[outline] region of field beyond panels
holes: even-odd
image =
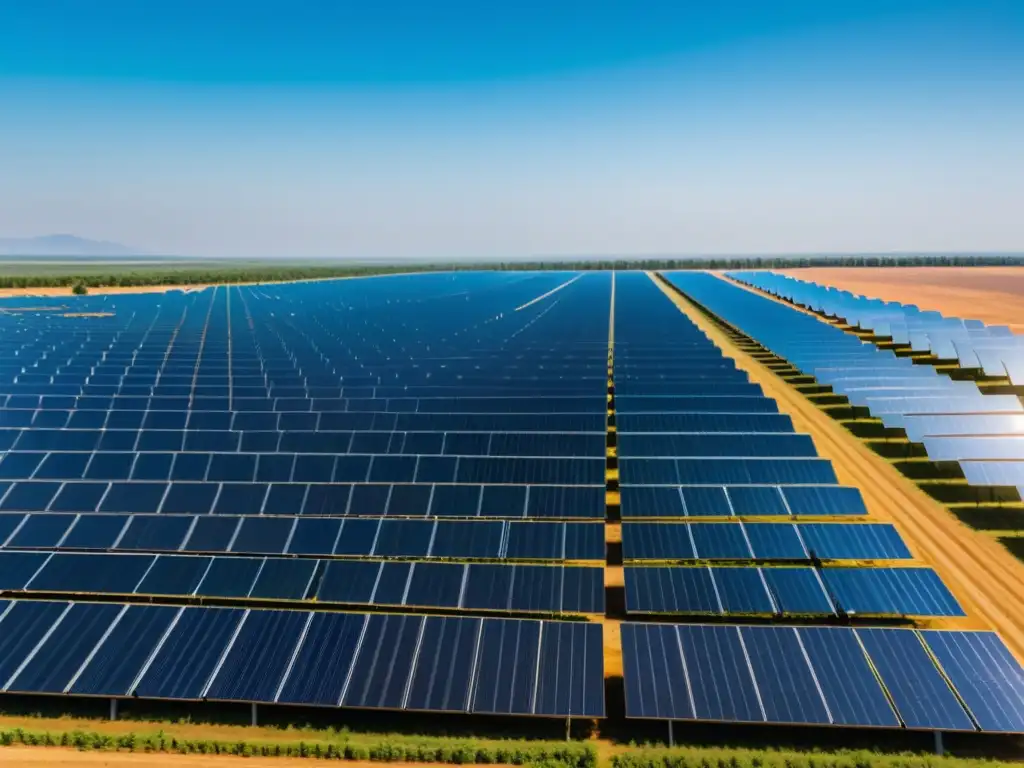
[[[946,315],[980,320],[986,323],[1007,325],[1019,332],[1024,330],[1024,267],[884,267],[880,268],[813,268],[777,271],[782,274],[839,288],[870,297],[913,304],[924,310],[936,310]]]

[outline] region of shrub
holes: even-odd
[[[84,295],[88,294],[88,289],[84,282],[77,282],[72,285],[71,291],[73,295]]]

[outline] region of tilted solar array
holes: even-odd
[[[627,717],[743,723],[803,724],[952,731],[1024,732],[1024,679],[1019,665],[996,635],[992,632],[864,628],[649,624],[629,623],[622,625]]]
[[[970,485],[1024,486],[1024,407],[1016,394],[985,395],[973,381],[955,381],[926,366],[914,366],[908,358],[897,358],[892,351],[883,351],[819,322],[822,331],[827,328],[829,344],[841,344],[833,356],[807,355],[796,338],[784,345],[799,356],[779,353],[858,405],[867,406],[888,425],[903,427],[912,441],[923,442],[928,456],[935,461],[959,462]],[[1006,326],[987,326],[979,321],[943,317],[939,312],[923,312],[915,306],[857,296],[844,291],[769,272],[737,272],[731,277],[881,336],[891,337],[895,343],[909,344],[912,350],[930,352],[941,359],[956,360],[962,368],[980,369],[986,376],[1006,377],[1011,384],[1024,385],[1024,337],[1016,336]],[[809,336],[813,334],[813,318],[804,317]]]
[[[930,568],[863,568],[865,562],[911,561],[912,555],[891,523],[838,522],[868,515],[858,489],[839,486],[829,462],[819,458],[809,435],[794,433],[790,419],[729,359],[643,274],[621,274],[616,277],[615,400],[627,612],[687,615],[962,615],[961,607]]]
[[[212,649],[240,627],[278,621],[290,642],[296,627],[353,621],[378,634],[366,640],[379,676],[394,664],[393,691],[377,699],[381,686],[348,683],[314,704],[444,710],[424,691],[417,695],[412,651],[444,626],[490,638],[500,625],[538,640],[529,659],[495,656],[480,639],[468,688],[453,700],[456,711],[595,716],[604,713],[600,629],[577,623],[352,614],[302,611],[304,605],[489,613],[574,614],[603,612],[607,345],[612,280],[607,274],[458,273],[132,295],[0,300],[0,589],[16,600],[2,622],[6,631],[17,627],[59,596],[222,600],[236,608],[168,608],[181,628],[149,655],[155,670],[184,665],[195,642]],[[265,681],[223,692],[214,675],[186,689],[139,679],[95,695],[272,701],[300,671],[296,666],[272,692]],[[342,648],[337,661],[354,680],[369,652]],[[30,644],[28,632],[18,646],[29,658],[44,652],[45,640]],[[562,675],[563,651],[590,659]],[[285,663],[295,643],[266,651],[274,664]],[[78,602],[67,616],[114,608]],[[537,664],[554,666],[541,685],[536,687]],[[19,682],[17,691],[54,692]]]
[[[835,522],[867,513],[859,496],[820,492],[833,484],[790,485],[780,478],[772,486],[745,485],[739,480],[713,491],[707,484],[681,488],[652,486],[635,497],[661,510],[651,518],[682,518],[656,530],[649,521],[636,522],[632,537],[623,532],[627,605],[633,613],[692,616],[783,618],[801,616],[806,623],[838,616],[855,626],[831,627],[737,624],[624,624],[622,630],[627,717],[655,719],[1003,732],[1024,732],[1024,671],[995,633],[865,627],[862,618],[963,616],[963,609],[932,569],[918,566],[896,530],[888,524]],[[681,273],[667,276],[684,294],[786,358],[817,362],[827,371],[828,331],[851,338],[803,314],[708,275]],[[795,510],[789,507],[795,488],[815,488]],[[809,505],[814,499],[835,512],[832,520]],[[840,361],[864,354],[838,346]],[[770,513],[759,517],[751,514],[761,503]]]
[[[0,601],[0,691],[157,699],[229,701],[400,710],[553,716],[603,714],[601,627],[595,624],[486,618],[258,610],[36,601]]]
[[[732,273],[734,277],[768,292],[883,337],[891,337],[895,343],[908,344],[916,351],[927,351],[944,360],[957,360],[962,367],[981,369],[987,376],[1006,377],[1014,384],[1024,384],[1024,338],[1014,334],[1008,326],[989,326],[978,320],[947,317],[936,311],[922,311],[917,306],[856,295],[851,292],[780,274],[759,271]]]

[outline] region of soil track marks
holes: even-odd
[[[228,755],[91,751],[78,751],[73,749],[52,747],[11,746],[0,748],[0,762],[6,768],[41,768],[45,766],[80,766],[142,768],[187,768],[203,766],[237,766],[242,764],[240,757]],[[263,757],[244,758],[246,766],[279,766],[283,768],[302,766],[308,768],[313,761],[309,758]],[[374,763],[367,761],[345,761],[345,766],[355,768],[380,768],[381,763]],[[390,768],[407,768],[413,764],[406,763],[389,763]]]
[[[820,455],[832,461],[840,482],[860,488],[872,518],[894,522],[916,558],[932,566],[961,603],[968,618],[921,622],[922,627],[996,629],[1018,659],[1024,660],[1024,566],[994,539],[971,529],[917,487],[781,378],[734,345],[726,334],[688,302],[655,277],[666,294],[755,382],[761,384],[766,395],[777,400],[781,412],[791,415],[796,430],[810,434]]]

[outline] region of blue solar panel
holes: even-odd
[[[823,560],[851,559],[856,560],[885,559],[911,559],[911,554],[893,526],[889,524],[860,524],[852,525],[807,523],[800,526],[799,530],[808,550],[816,557]]]
[[[676,627],[672,625],[640,624],[624,623],[621,628],[626,706],[627,716],[675,720],[695,719],[694,704],[689,685],[685,684],[687,673],[680,650]]]
[[[0,589],[7,590],[21,590],[27,585],[34,575],[46,562],[50,554],[43,552],[0,552]]]
[[[18,671],[22,662],[28,655],[43,639],[48,631],[69,608],[69,604],[54,602],[16,602],[7,609],[0,624],[0,680],[7,681]]]
[[[465,712],[469,710],[469,699],[474,671],[474,657],[480,633],[481,620],[457,620],[442,618],[428,621],[424,627],[415,668],[411,677],[405,704],[406,709],[442,712]]]
[[[135,593],[142,595],[190,595],[194,593],[210,569],[213,558],[204,557],[173,555],[159,555],[135,588]]]
[[[249,596],[256,579],[261,573],[264,562],[262,558],[231,557],[214,557],[201,581],[195,591],[196,595],[243,598]]]
[[[766,720],[773,723],[830,724],[831,720],[822,692],[802,648],[796,629],[783,627],[745,627],[740,630]]]
[[[354,658],[342,701],[345,706],[396,709],[403,708],[407,681],[410,677],[415,660],[416,645],[425,620],[423,616],[399,615],[371,615],[368,620],[359,650]]]
[[[808,558],[808,552],[800,536],[798,527],[793,525],[745,523],[744,530],[754,558],[768,560],[802,560]]]
[[[57,546],[75,520],[75,515],[55,514],[38,514],[28,516],[7,542],[6,547],[11,548],[53,548]]]
[[[248,611],[238,632],[232,639],[229,650],[220,662],[205,692],[205,697],[214,700],[273,702],[286,673],[293,654],[312,616],[303,612],[283,611]]]
[[[750,568],[714,568],[712,571],[716,589],[724,614],[749,614],[758,615],[775,613],[775,607],[769,594],[760,569]]]
[[[153,564],[155,556],[147,554],[99,554],[57,553],[52,556],[27,585],[28,589],[46,592],[131,594]]]
[[[837,607],[846,614],[887,614],[913,616],[964,616],[963,610],[935,572],[928,568],[826,568],[821,571],[825,584]]]
[[[162,643],[147,663],[146,669],[130,692],[143,698],[198,699],[204,696],[207,686],[245,613],[238,609],[199,608],[183,611]]]
[[[534,715],[601,717],[604,713],[604,692],[602,630],[599,625],[587,623],[549,622],[542,625],[538,663],[537,686],[532,710]]]
[[[900,724],[862,648],[853,632],[849,629],[804,627],[799,630],[801,643],[813,669],[834,724],[852,726],[895,727]]]
[[[693,701],[696,718],[702,720],[737,722],[764,722],[765,714],[752,673],[745,646],[737,626],[678,625],[679,646],[686,663],[688,688]]]
[[[484,623],[478,647],[478,675],[471,707],[472,712],[481,713],[504,714],[532,712],[537,679],[536,675],[522,674],[522,670],[537,670],[541,624],[530,622],[496,621]]]
[[[866,515],[867,511],[859,489],[848,487],[826,486],[786,486],[781,489],[791,514],[795,516],[809,516]]]
[[[984,731],[1018,733],[1024,732],[1024,672],[996,634],[989,632],[922,631],[921,634],[945,674],[957,689],[977,725]]]
[[[317,560],[297,560],[278,558],[266,558],[257,576],[249,595],[254,598],[292,600],[300,600],[306,598],[316,568]]]
[[[891,696],[903,723],[909,728],[948,730],[975,730],[972,722],[959,703],[956,697],[933,663],[920,639],[915,633],[881,629],[859,629],[856,633]]]
[[[624,572],[626,608],[627,612],[638,613],[718,614],[723,610],[711,570],[702,568],[627,567]]]
[[[689,526],[690,532],[698,559],[724,559],[729,560],[750,559],[752,555],[750,545],[741,523],[697,523]]]
[[[174,551],[180,548],[193,523],[193,518],[189,516],[150,516],[138,515],[133,517],[117,544],[118,549],[126,549],[160,551]]]
[[[835,610],[816,569],[787,567],[762,568],[762,572],[773,600],[779,611],[784,614],[834,614]]]
[[[77,604],[70,607],[53,626],[51,633],[39,646],[24,666],[7,683],[3,690],[12,691],[62,693],[122,612],[126,606],[105,604]]]
[[[90,659],[85,662],[69,685],[69,693],[101,696],[123,696],[128,694],[134,682],[152,655],[154,649],[183,609],[175,607],[145,606],[129,606],[112,627],[107,637],[98,643]]]

